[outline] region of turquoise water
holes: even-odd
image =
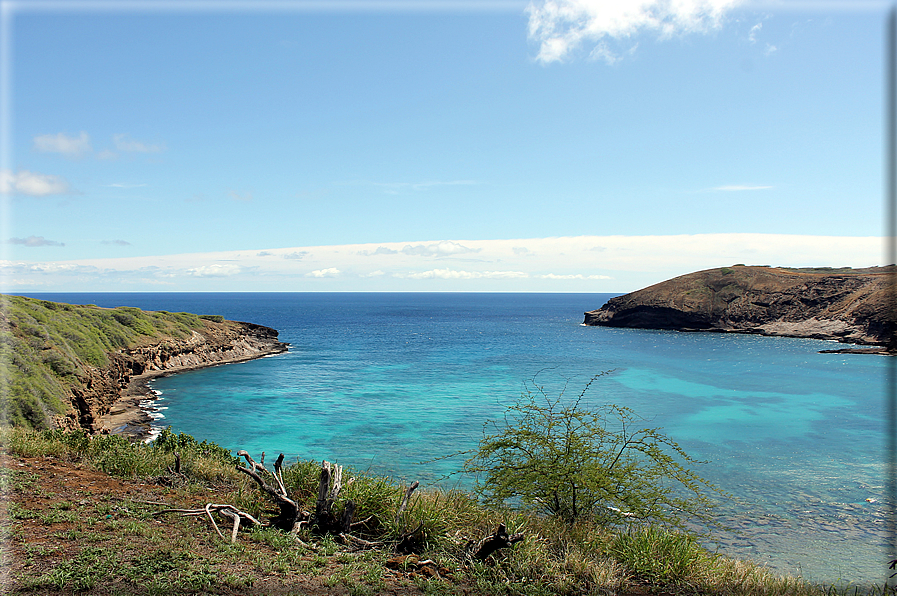
[[[578,395],[592,374],[613,371],[593,385],[584,402],[626,405],[677,441],[691,455],[708,461],[697,471],[734,496],[721,507],[725,522],[737,530],[719,535],[720,552],[761,562],[780,572],[798,574],[815,581],[881,581],[886,575],[883,522],[884,357],[817,353],[833,344],[814,340],[582,327],[582,311],[598,308],[611,294],[57,294],[39,297],[67,302],[213,314],[273,326],[291,346],[288,354],[181,374],[155,380],[159,423],[236,450],[332,461],[425,484],[465,485],[466,479],[446,476],[459,469],[461,458],[436,459],[474,447],[485,421],[497,418],[533,379],[550,394]]]

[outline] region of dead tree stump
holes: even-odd
[[[506,526],[502,523],[491,536],[486,537],[480,541],[472,557],[479,560],[484,560],[498,550],[502,548],[510,548],[515,543],[524,539],[523,532],[508,536]]]
[[[237,470],[251,477],[258,484],[260,488],[272,498],[280,509],[280,514],[269,523],[274,526],[287,531],[294,532],[302,521],[306,520],[309,514],[302,512],[295,500],[289,498],[283,482],[281,470],[283,459],[283,453],[278,459],[273,473],[266,469],[263,464],[255,462],[244,449],[236,454],[245,458],[252,468],[237,466]],[[272,475],[277,484],[276,488],[269,484],[260,476],[259,472],[264,472]]]
[[[338,517],[334,511],[333,507],[342,488],[342,466],[324,461],[322,463],[318,494],[315,511],[311,524],[318,532],[323,533],[341,534],[347,532],[351,525],[356,506],[352,500],[347,501],[343,509],[343,513]]]

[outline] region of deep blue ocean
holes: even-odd
[[[529,384],[553,395],[577,396],[593,374],[612,371],[592,385],[583,403],[626,405],[678,442],[690,455],[708,461],[696,470],[735,497],[721,506],[721,515],[734,531],[721,533],[712,547],[732,556],[752,559],[779,571],[823,582],[880,582],[887,576],[883,509],[885,356],[820,354],[818,350],[843,346],[816,340],[584,327],[582,312],[600,307],[612,294],[339,293],[179,293],[27,294],[61,302],[212,314],[274,327],[291,347],[287,354],[160,378],[153,382],[159,424],[238,450],[304,459],[327,460],[421,484],[468,487],[468,479],[446,476],[458,470],[464,458],[437,459],[475,446],[486,421],[498,418]]]

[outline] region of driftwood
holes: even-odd
[[[178,513],[184,516],[206,516],[210,521],[214,529],[222,539],[227,540],[220,530],[212,514],[213,511],[225,517],[229,518],[232,522],[231,543],[236,542],[237,534],[242,522],[247,526],[258,525],[263,525],[261,522],[248,513],[244,512],[229,504],[218,504],[208,503],[204,508],[198,509],[168,509],[159,511],[153,514],[154,516],[169,513]]]
[[[414,530],[408,531],[406,527],[395,546],[394,551],[400,555],[410,554],[418,551],[421,545],[420,540],[415,537],[423,528],[423,523],[420,523]],[[398,526],[404,519],[404,515],[412,494],[419,486],[419,481],[414,481],[406,490],[403,498],[395,516],[395,524]]]
[[[342,489],[342,466],[324,461],[322,463],[318,494],[315,511],[310,525],[321,533],[329,533],[337,535],[346,533],[350,530],[356,507],[355,503],[349,499],[344,506],[342,514],[338,517],[332,509]]]
[[[178,513],[185,516],[206,516],[221,539],[227,539],[215,520],[213,512],[232,522],[230,541],[235,542],[241,525],[273,526],[291,533],[299,544],[313,549],[295,536],[303,528],[309,528],[319,534],[332,534],[343,544],[355,549],[381,548],[392,542],[373,541],[350,535],[352,531],[381,524],[373,515],[355,522],[356,504],[351,500],[346,501],[340,510],[335,505],[343,488],[351,485],[354,479],[350,479],[343,485],[343,467],[326,461],[322,462],[319,484],[314,513],[303,511],[296,500],[290,497],[283,479],[283,453],[275,460],[272,471],[265,466],[265,452],[261,454],[260,461],[256,462],[244,449],[236,453],[245,459],[246,465],[237,465],[236,469],[253,479],[260,489],[270,497],[279,507],[279,514],[266,525],[250,515],[230,505],[208,504],[202,509],[166,509],[153,514]],[[421,523],[412,530],[405,529],[394,544],[395,552],[402,554],[418,552],[423,546],[422,531],[425,525]],[[419,484],[416,480],[406,490],[395,516],[396,526],[402,523],[413,492],[418,488]],[[180,476],[180,457],[176,454],[174,468],[169,468],[169,473],[174,476]]]
[[[415,489],[419,487],[419,482],[415,481],[408,488],[401,503],[396,515],[395,519],[395,523],[399,525],[400,519],[401,520],[410,498]]]
[[[296,502],[288,496],[282,477],[281,466],[284,458],[282,453],[275,463],[275,471],[271,472],[265,468],[263,463],[256,463],[245,450],[241,450],[236,454],[245,458],[250,467],[237,466],[237,470],[253,478],[260,488],[270,496],[280,508],[279,516],[271,520],[271,524],[281,529],[295,533],[300,528],[300,524],[308,518],[308,514],[302,511]],[[269,473],[275,480],[277,487],[271,486],[260,476],[259,472]],[[261,458],[264,462],[264,451]]]
[[[503,548],[510,548],[515,543],[524,539],[523,532],[508,536],[505,524],[502,523],[491,536],[484,537],[477,545],[476,549],[472,556],[476,559],[483,560],[490,556],[497,550]]]

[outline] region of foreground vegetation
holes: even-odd
[[[796,578],[777,577],[756,564],[728,559],[705,550],[687,533],[634,523],[614,531],[584,515],[574,520],[496,505],[486,508],[466,492],[433,490],[414,492],[404,513],[396,515],[407,488],[394,480],[346,470],[336,510],[352,500],[357,507],[355,518],[369,520],[351,532],[368,546],[304,527],[295,535],[268,526],[242,529],[235,543],[217,536],[208,518],[158,514],[166,508],[202,508],[208,503],[227,503],[265,522],[277,512],[271,501],[247,475],[236,472],[237,460],[224,448],[166,431],[152,444],[131,443],[121,436],[15,428],[2,431],[0,445],[7,461],[2,477],[8,505],[4,522],[8,544],[4,551],[12,555],[10,593],[177,594],[181,593],[280,594],[348,593],[617,594],[810,595],[854,593],[853,589],[811,586]],[[318,462],[297,461],[283,468],[283,483],[302,508],[314,511],[321,468]],[[471,556],[472,546],[503,522],[511,533],[523,532],[525,539],[481,561]],[[89,487],[103,483],[96,477],[73,480],[71,470],[96,470],[120,479],[114,487],[91,493]],[[409,529],[421,527],[413,554],[397,557],[395,544]],[[66,474],[65,481],[47,490],[44,481]],[[55,537],[48,543],[35,539],[37,528]]]
[[[0,295],[0,380],[0,423],[48,429],[54,416],[66,413],[71,407],[70,400],[71,388],[77,385],[86,367],[105,368],[109,363],[108,353],[149,343],[166,337],[189,338],[193,329],[203,329],[205,320],[223,321],[223,317],[212,315],[202,316],[186,313],[152,312],[131,307],[103,308],[92,305],[77,306],[24,297]]]

